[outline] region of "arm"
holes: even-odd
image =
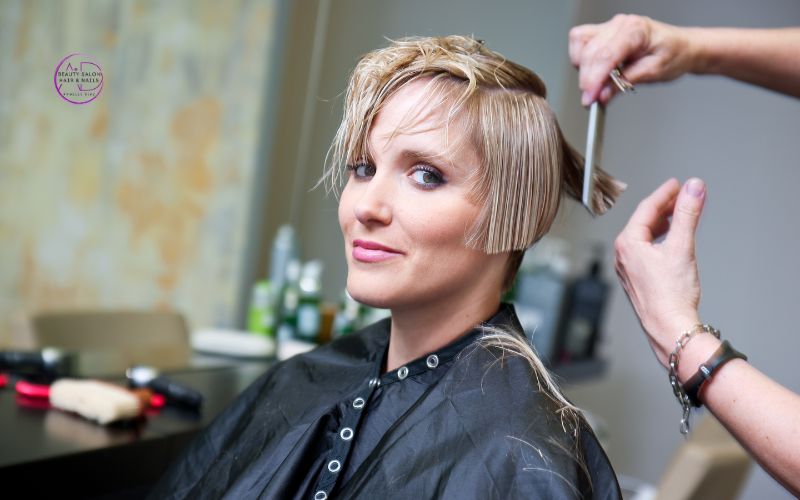
[[[615,90],[608,80],[608,73],[619,65],[624,65],[624,74],[633,84],[673,80],[687,73],[723,75],[800,98],[800,28],[765,29],[711,28],[690,28],[673,26],[640,16],[630,15],[617,15],[606,23],[581,25],[573,28],[569,34],[569,52],[572,63],[580,71],[579,84],[583,92],[582,101],[585,106],[598,99],[606,104]]]
[[[682,332],[698,322],[700,287],[695,256],[695,233],[705,198],[705,187],[701,180],[692,179],[682,187],[672,178],[641,203],[616,241],[617,273],[643,327],[658,360],[666,367],[676,340]],[[760,465],[796,496],[800,492],[800,397],[767,377],[747,362],[737,359],[724,364],[704,385],[699,395],[702,402],[753,456]],[[681,352],[678,377],[684,384],[712,354],[721,342],[709,334],[697,334]],[[663,242],[655,243],[656,239],[665,235]]]

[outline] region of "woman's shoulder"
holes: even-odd
[[[608,459],[588,423],[579,411],[567,407],[547,388],[542,376],[527,358],[499,346],[478,342],[465,352],[454,366],[448,381],[441,387],[450,401],[465,431],[478,449],[488,455],[505,457],[502,464],[497,463],[496,474],[516,484],[513,490],[527,490],[529,480],[537,481],[542,477],[531,472],[554,472],[555,486],[564,487],[567,495],[574,487],[583,492],[593,490],[597,498],[619,498],[619,491],[615,475]]]
[[[542,432],[552,436],[555,430],[563,434],[563,405],[546,386],[541,373],[525,357],[497,345],[487,345],[483,340],[478,340],[458,357],[441,389],[458,406],[472,409],[469,414],[475,426],[500,427],[509,431]]]

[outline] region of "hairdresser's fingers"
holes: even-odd
[[[603,86],[609,81],[609,74],[619,63],[615,48],[609,45],[612,38],[618,28],[616,25],[610,25],[598,34],[584,47],[579,64],[579,86],[582,92],[582,105],[587,106],[598,99]]]
[[[672,228],[666,240],[668,245],[682,250],[694,255],[696,231],[705,201],[706,187],[704,182],[697,178],[691,178],[684,185],[678,195],[673,213]]]
[[[585,106],[597,100],[604,84],[608,78],[608,74],[615,68],[630,60],[641,56],[647,48],[649,43],[649,19],[638,16],[617,15],[613,18],[605,29],[594,37],[582,51],[580,65],[580,87],[583,91],[582,102]]]
[[[633,84],[645,83],[662,81],[664,78],[663,71],[663,64],[661,60],[662,55],[650,54],[636,59],[632,60],[624,66],[623,71],[624,77]]]
[[[608,103],[618,90],[614,84],[607,82],[600,91],[598,99],[604,105]]]
[[[574,27],[569,31],[568,42],[569,57],[573,66],[578,67],[580,63],[582,51],[585,46],[596,34],[600,30],[602,25],[592,24],[586,24]]]
[[[656,223],[656,225],[651,228],[652,239],[655,240],[667,234],[671,226],[670,219],[664,216],[661,220]]]
[[[680,183],[673,178],[665,182],[650,195],[640,202],[620,236],[624,239],[628,238],[638,241],[652,242],[654,231],[665,217],[673,203],[680,189]]]

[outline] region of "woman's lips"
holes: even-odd
[[[380,262],[402,255],[402,252],[372,241],[356,240],[353,243],[352,255],[355,260],[368,263]]]

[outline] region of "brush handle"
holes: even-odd
[[[173,402],[197,409],[202,405],[203,398],[202,394],[194,390],[163,376],[159,376],[152,379],[146,386],[157,393],[164,395],[168,402]]]

